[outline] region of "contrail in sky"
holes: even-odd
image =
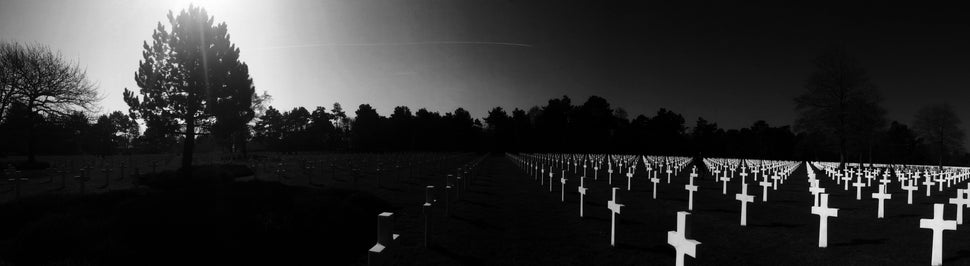
[[[532,48],[535,46],[529,44],[502,42],[465,41],[430,41],[426,42],[388,42],[366,43],[319,43],[303,44],[289,45],[275,46],[256,48],[256,50],[272,50],[277,49],[300,48],[325,47],[367,47],[371,46],[375,47],[382,46],[409,46],[432,45],[477,45],[500,46],[507,46],[528,48]]]

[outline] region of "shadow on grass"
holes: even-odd
[[[834,243],[830,246],[850,246],[871,245],[878,245],[883,243],[887,241],[889,239],[883,238],[879,238],[877,239],[854,239],[850,242],[846,243]]]
[[[665,245],[655,245],[650,247],[646,247],[624,243],[619,243],[615,246],[620,249],[624,249],[651,253],[663,255],[667,257],[674,258],[675,250],[671,246]]]
[[[803,224],[796,224],[786,223],[772,222],[774,223],[766,224],[752,224],[749,226],[755,227],[776,228],[788,228],[786,229],[802,227],[805,225]]]
[[[483,260],[474,257],[473,256],[458,254],[444,247],[436,245],[432,245],[429,249],[437,252],[445,256],[461,262],[461,265],[484,265],[480,262]]]
[[[288,265],[312,262],[343,265],[361,261],[375,241],[376,215],[383,211],[392,211],[389,204],[371,195],[356,191],[332,189],[316,189],[288,186],[272,182],[253,181],[183,187],[175,190],[144,189],[116,191],[91,195],[46,195],[0,205],[0,212],[6,217],[0,220],[0,257],[13,265],[76,264],[105,265],[177,265],[185,263],[215,265]]]
[[[501,232],[507,231],[505,229],[500,227],[483,222],[482,219],[473,220],[465,217],[453,214],[452,213],[451,217],[457,220],[459,220],[470,224],[474,226],[479,228],[484,229]]]
[[[956,261],[970,257],[970,250],[962,250],[958,251],[956,256],[949,257],[944,259],[943,262],[944,262],[948,264],[952,263]]]

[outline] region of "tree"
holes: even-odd
[[[413,149],[414,140],[413,115],[409,108],[406,106],[397,106],[389,118],[391,134],[390,133],[389,139],[393,148],[401,150],[409,150]]]
[[[211,128],[211,133],[219,144],[232,153],[243,151],[246,143],[246,139],[249,134],[248,126],[255,116],[256,108],[260,108],[264,99],[260,98],[269,96],[264,92],[263,96],[258,96],[255,92],[252,79],[249,77],[248,66],[244,63],[231,65],[236,69],[230,69],[226,82],[226,89],[212,91],[220,95],[215,95],[214,100],[211,104],[215,121]],[[238,48],[235,52],[238,56]]]
[[[10,83],[15,82],[13,74],[14,72],[11,68],[20,64],[18,55],[21,48],[17,43],[0,42],[0,121],[3,121],[8,109],[13,101],[16,92]]]
[[[377,111],[368,104],[361,104],[355,113],[356,115],[352,127],[352,142],[355,149],[365,151],[372,151],[381,147],[382,147],[380,138],[381,134],[380,130],[381,128],[382,117],[377,113]]]
[[[187,10],[183,10],[176,16],[170,11],[167,16],[171,27],[170,32],[159,22],[152,36],[153,42],[151,46],[147,42],[143,43],[143,58],[134,77],[139,89],[140,98],[126,88],[123,97],[133,113],[147,120],[172,119],[179,125],[183,141],[181,168],[185,177],[190,177],[196,136],[200,133],[201,125],[218,123],[217,118],[235,117],[245,120],[247,108],[239,108],[231,111],[243,111],[223,116],[221,108],[228,106],[249,106],[252,102],[252,90],[245,64],[239,61],[239,50],[230,41],[225,22],[215,26],[205,10],[191,5]],[[238,127],[238,121],[232,121],[232,128]]]
[[[716,139],[719,129],[717,123],[712,123],[699,116],[691,133],[691,137],[695,147],[695,151],[698,152],[700,157],[711,156],[716,149],[714,146],[718,144]]]
[[[276,109],[271,106],[269,106],[254,126],[254,134],[256,140],[269,146],[276,149],[280,148],[281,141],[283,140],[284,130],[284,119],[282,114]]]
[[[36,162],[36,126],[46,117],[65,115],[77,110],[91,111],[100,99],[95,85],[88,80],[85,72],[78,64],[66,61],[60,53],[53,52],[49,47],[41,45],[22,45],[18,43],[10,43],[1,45],[0,52],[2,60],[0,74],[3,78],[0,82],[3,91],[0,95],[0,108],[6,109],[12,101],[22,104],[28,114],[24,126],[26,131],[28,162],[32,163]]]
[[[948,103],[944,103],[937,105],[928,105],[923,107],[916,113],[913,125],[914,129],[933,149],[938,157],[939,168],[944,164],[944,158],[950,153],[956,153],[963,150],[963,145],[964,131],[958,126],[961,122],[959,118]]]
[[[332,145],[335,132],[335,128],[331,121],[332,117],[330,113],[327,112],[326,108],[318,105],[310,115],[310,125],[308,129],[314,147],[321,150],[334,147]]]
[[[120,111],[114,111],[108,115],[111,125],[113,125],[113,130],[112,134],[116,140],[115,143],[121,148],[126,151],[130,150],[134,141],[139,136],[139,126],[137,122],[129,117],[131,116],[125,114]]]
[[[836,139],[841,163],[845,162],[846,158],[848,142],[852,136],[863,136],[870,135],[885,124],[885,112],[880,105],[882,99],[875,86],[871,82],[867,72],[856,59],[848,54],[843,47],[834,47],[828,49],[821,55],[814,60],[815,69],[805,84],[807,91],[794,99],[798,116],[795,124],[797,130],[818,132]]]

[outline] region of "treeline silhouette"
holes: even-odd
[[[381,152],[414,151],[521,152],[555,152],[620,153],[803,160],[839,160],[838,150],[827,147],[831,141],[820,135],[793,132],[790,126],[773,126],[764,121],[755,121],[751,126],[738,129],[725,129],[701,117],[690,126],[681,114],[662,108],[652,115],[642,114],[630,119],[623,108],[614,108],[604,97],[592,96],[581,104],[574,104],[568,96],[548,100],[545,105],[532,107],[527,110],[516,108],[509,112],[501,107],[492,108],[484,118],[475,118],[463,108],[442,114],[422,108],[415,112],[404,106],[397,106],[389,116],[381,115],[368,104],[359,105],[352,118],[345,114],[339,103],[332,108],[316,107],[312,112],[301,106],[282,112],[270,105],[251,125],[248,150],[279,152]],[[34,117],[38,121],[40,145],[37,149],[43,154],[83,154],[106,155],[165,152],[177,153],[181,139],[168,134],[153,134],[150,129],[139,133],[139,125],[126,114],[117,111],[92,118],[79,111],[63,116]],[[906,125],[895,121],[875,138],[870,160],[878,162],[936,164],[929,147]],[[21,153],[26,152],[26,146],[21,140],[25,133],[21,123],[27,115],[22,106],[14,104],[0,128],[5,150]],[[196,152],[225,151],[232,150],[209,134],[201,134]],[[869,154],[860,152],[849,161],[870,162]]]

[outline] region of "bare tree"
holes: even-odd
[[[15,72],[9,68],[23,64],[17,60],[19,60],[17,49],[23,49],[18,44],[6,42],[2,42],[0,45],[0,121],[2,121],[6,114],[7,110],[11,103],[16,93],[13,87],[10,83],[14,82],[12,73]]]
[[[814,61],[815,70],[807,81],[805,86],[808,91],[794,99],[796,106],[795,110],[799,112],[795,125],[798,130],[818,133],[836,139],[841,162],[845,163],[848,144],[849,140],[863,140],[870,139],[874,132],[885,125],[885,111],[880,105],[882,98],[876,88],[871,82],[865,69],[841,47],[834,47],[827,50]]]
[[[913,125],[914,130],[936,150],[939,161],[939,168],[943,165],[945,156],[949,153],[957,152],[962,150],[963,144],[964,132],[958,125],[962,122],[948,103],[934,105],[928,105],[923,107],[916,113]]]
[[[87,79],[85,71],[76,63],[66,61],[60,53],[53,52],[49,47],[37,44],[29,45],[24,45],[17,43],[2,44],[4,85],[3,108],[13,101],[22,103],[31,114],[27,120],[27,132],[28,162],[32,163],[36,162],[35,153],[35,126],[37,117],[61,116],[77,110],[95,111],[95,105],[100,99],[96,86]]]

